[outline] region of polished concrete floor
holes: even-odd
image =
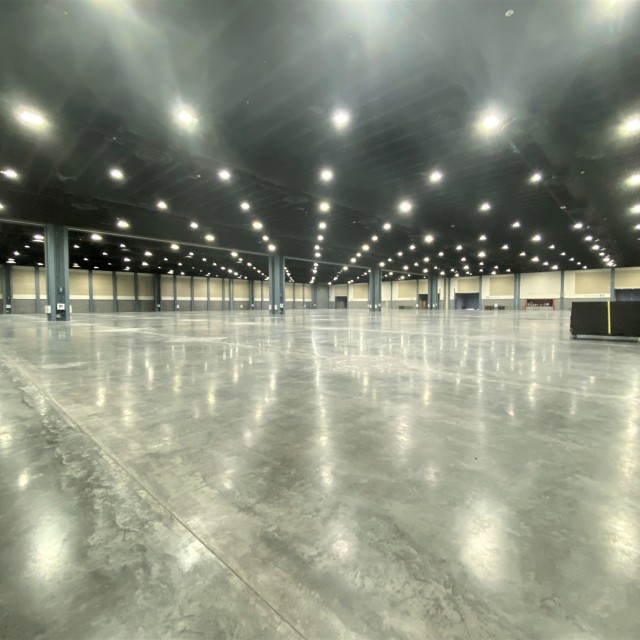
[[[299,311],[275,318],[259,313],[77,315],[72,323],[50,324],[36,317],[0,316],[0,638],[235,638],[418,639],[485,638],[563,640],[640,638],[640,344],[569,339],[568,316],[558,313],[391,312],[372,318],[365,312]]]

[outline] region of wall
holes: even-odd
[[[608,268],[603,270],[586,270],[565,272],[564,281],[564,309],[570,309],[573,302],[581,301],[596,300],[608,300],[611,296],[611,272]]]
[[[515,283],[515,278],[513,274],[505,274],[503,275],[491,275],[482,277],[482,308],[494,306],[499,306],[509,310],[514,309]]]

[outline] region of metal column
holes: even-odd
[[[156,312],[160,312],[162,309],[161,286],[161,275],[157,273],[154,276],[154,300],[155,308]]]
[[[117,279],[117,275],[115,271],[112,274],[112,280],[113,302],[113,312],[119,312],[118,303],[118,294]]]
[[[484,306],[483,305],[483,276],[479,274],[478,278],[479,286],[479,310],[483,310]]]
[[[4,313],[9,314],[12,312],[12,289],[11,264],[5,264],[2,269],[3,281],[2,295],[3,301],[3,307]]]
[[[35,271],[35,279],[34,283],[35,287],[35,312],[38,316],[41,312],[40,286],[40,280],[39,273],[40,267],[36,264]]]
[[[520,310],[520,274],[516,273],[514,277],[514,310]]]
[[[93,270],[88,270],[88,277],[89,299],[89,313],[95,313],[94,289],[93,286]]]
[[[439,309],[438,292],[438,276],[429,276],[428,289],[428,304],[430,309]]]
[[[382,290],[382,270],[378,267],[373,267],[369,274],[369,310],[375,312],[381,312]]]
[[[69,263],[68,240],[68,229],[62,225],[48,224],[45,228],[45,259],[47,290],[47,316],[49,321],[70,321],[69,291]]]
[[[564,304],[565,276],[565,272],[561,270],[560,275],[560,291],[559,310],[564,310]]]
[[[229,310],[232,311],[234,310],[234,279],[230,277],[229,282]]]
[[[611,268],[610,271],[610,299],[611,301],[615,301],[615,268]]]
[[[140,312],[139,289],[139,284],[138,273],[134,271],[134,309],[136,312]]]
[[[271,314],[284,314],[284,281],[285,277],[284,266],[285,262],[283,257],[276,254],[269,255],[269,309]]]
[[[317,308],[317,284],[314,282],[312,285],[312,306],[314,309]]]
[[[255,281],[252,279],[248,281],[249,287],[249,310],[253,310],[255,306],[255,302],[254,289]]]

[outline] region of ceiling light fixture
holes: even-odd
[[[198,229],[199,228],[199,224],[197,222],[193,221],[190,224],[190,228],[194,229]]]
[[[330,211],[331,207],[330,203],[326,201],[321,201],[318,207],[320,211],[325,212],[325,213]]]
[[[162,200],[160,200],[156,203],[156,207],[160,210],[164,210],[163,211],[168,209],[168,206],[166,202]]]
[[[6,169],[0,171],[0,173],[4,175],[7,178],[11,180],[17,180],[19,176],[19,175],[15,170],[10,168],[6,168]]]
[[[246,211],[250,210],[251,206],[250,206],[249,202],[245,201],[240,202],[240,206],[241,210]]]
[[[626,179],[626,184],[631,187],[640,186],[640,173],[635,173],[630,176]]]
[[[479,210],[482,212],[486,212],[490,210],[491,210],[491,204],[488,202],[484,202],[480,205]]]
[[[124,178],[124,174],[122,170],[118,168],[112,168],[109,172],[109,176],[114,180],[118,181],[122,181]]]
[[[406,200],[402,200],[399,204],[398,206],[398,210],[402,213],[408,213],[412,211],[413,205],[410,201]]]
[[[336,109],[332,114],[331,119],[336,129],[341,130],[347,127],[351,120],[351,115],[347,110],[343,109]]]
[[[323,168],[320,172],[320,180],[324,182],[329,182],[333,179],[334,175],[332,170],[328,168]]]
[[[174,113],[174,118],[178,124],[184,127],[194,127],[198,123],[198,119],[190,108],[184,107],[179,107]]]
[[[539,172],[534,172],[536,173],[532,174],[529,180],[532,183],[537,183],[541,182],[543,177],[541,173]]]
[[[91,240],[97,241],[101,241],[102,240],[102,236],[94,233],[90,236]]]
[[[45,119],[43,115],[33,110],[24,108],[19,110],[16,114],[16,116],[20,123],[35,129],[44,129],[48,124],[47,120]]]
[[[326,222],[322,221],[318,224],[318,228],[322,230],[323,230],[327,228],[327,226]]]
[[[206,234],[205,236],[205,240],[209,242],[213,242],[215,240],[215,236],[211,234]]]
[[[178,251],[180,248],[178,244],[172,243],[170,246],[171,249],[175,251]]]
[[[438,170],[433,170],[429,176],[429,181],[432,183],[438,183],[444,178],[443,173]]]
[[[131,226],[130,225],[127,221],[120,219],[117,222],[118,229],[119,228],[123,229],[127,229]]]
[[[385,222],[383,225],[383,230],[388,231],[391,229],[391,225],[389,222]]]
[[[542,239],[540,234],[535,234],[531,239],[532,242],[540,242],[541,240]]]
[[[231,174],[229,170],[226,169],[222,169],[218,171],[218,176],[220,180],[225,181],[229,181],[231,177]]]
[[[274,244],[269,244],[268,246],[268,250],[271,252],[275,252],[277,248]]]
[[[263,224],[259,221],[253,221],[252,224],[252,228],[255,230],[259,230],[263,228]]]
[[[635,205],[631,207],[630,211],[632,212],[630,213],[636,214],[640,213],[640,204],[635,204]]]
[[[629,136],[634,135],[640,132],[640,115],[633,115],[626,119],[622,125],[622,131],[623,135]]]
[[[520,228],[521,224],[519,221],[514,221],[511,225],[512,228]]]
[[[502,123],[503,119],[498,113],[494,112],[489,112],[480,117],[479,123],[479,127],[481,131],[488,132],[492,132],[496,130]]]

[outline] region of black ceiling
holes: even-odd
[[[332,263],[318,271],[318,281],[355,277],[355,265],[367,267],[382,263],[402,273],[480,273],[605,266],[607,259],[619,266],[640,264],[640,215],[630,213],[640,194],[624,181],[640,168],[640,135],[621,135],[621,125],[640,111],[640,12],[633,0],[489,1],[216,1],[26,0],[2,3],[0,27],[0,169],[14,168],[18,181],[0,173],[0,216],[12,221],[57,222],[103,235],[103,243],[87,242],[81,255],[100,268],[122,268],[122,262],[103,261],[104,244],[116,233],[156,240],[154,254],[169,258],[160,269],[179,268],[170,241],[200,257],[221,260],[233,250],[265,271],[269,243],[288,257],[292,278],[308,283],[314,261]],[[124,239],[136,270],[150,240]],[[6,224],[1,226],[0,260],[18,249]],[[42,114],[48,126],[32,128],[15,117],[25,110]],[[501,122],[491,133],[479,130],[478,123],[488,112],[500,115]],[[340,131],[331,122],[335,109],[349,110],[351,122]],[[184,128],[174,118],[178,109],[189,109],[198,121]],[[327,184],[318,179],[321,168],[330,166],[335,177]],[[414,204],[407,214],[397,210],[402,199]],[[121,169],[124,180],[112,180],[109,170]],[[444,175],[438,184],[428,179],[435,169]],[[331,203],[330,213],[318,211],[322,200]],[[116,228],[118,218],[130,223],[126,231]],[[483,201],[492,204],[489,212],[478,211]],[[229,180],[219,179],[223,168],[232,174]]]

